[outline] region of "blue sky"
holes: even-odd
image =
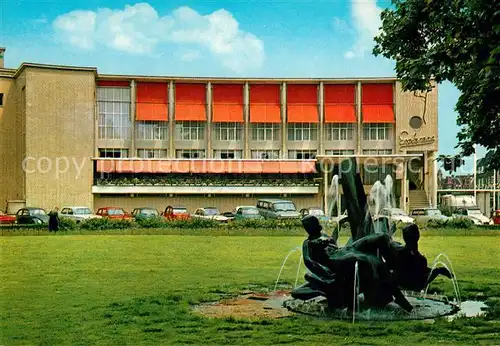
[[[303,77],[394,76],[393,62],[382,58],[376,58],[371,55],[372,39],[380,23],[378,15],[383,8],[390,5],[390,1],[361,0],[307,1],[303,0],[165,1],[151,0],[147,2],[115,1],[7,0],[0,2],[0,46],[8,47],[4,58],[6,67],[16,68],[22,61],[55,64],[94,66],[102,73],[155,75],[210,76]],[[451,84],[445,83],[439,88],[439,151],[443,154],[455,154],[457,126],[454,109],[459,93]],[[472,170],[471,160],[467,160],[466,171]],[[479,157],[485,151],[478,150]]]

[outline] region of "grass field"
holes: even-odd
[[[244,289],[262,290],[272,288],[281,262],[290,249],[300,245],[303,238],[295,236],[190,236],[168,235],[43,235],[45,236],[0,237],[1,294],[0,307],[1,345],[31,344],[44,345],[65,344],[80,345],[101,344],[106,345],[171,344],[187,343],[194,344],[356,344],[382,345],[387,344],[465,344],[500,345],[500,236],[424,236],[421,240],[421,250],[430,260],[441,251],[446,252],[453,262],[464,298],[488,299],[492,312],[486,317],[448,321],[439,319],[432,323],[422,321],[406,322],[360,322],[353,325],[348,322],[319,320],[303,316],[273,320],[208,319],[191,313],[190,305],[199,302],[216,300],[223,294],[232,294]],[[284,272],[284,280],[291,284],[294,280],[298,254],[294,254]],[[452,284],[439,278],[433,288],[452,296]]]

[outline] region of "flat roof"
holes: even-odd
[[[24,69],[29,67],[34,68],[39,68],[59,70],[84,71],[93,72],[96,74],[96,78],[100,80],[124,80],[165,81],[178,81],[195,83],[200,81],[207,82],[241,83],[246,82],[271,83],[270,84],[282,82],[295,83],[317,83],[321,82],[328,83],[352,83],[362,81],[368,81],[374,83],[381,83],[394,82],[398,80],[396,77],[333,77],[330,78],[326,77],[317,78],[307,77],[229,77],[203,76],[176,76],[160,75],[156,76],[148,75],[107,74],[102,74],[98,73],[98,67],[45,64],[27,62],[23,62],[17,69],[0,69],[0,76],[3,71],[10,73],[14,72],[13,77],[16,78]]]

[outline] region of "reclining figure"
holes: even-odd
[[[310,271],[306,276],[306,283],[292,291],[292,296],[298,299],[307,300],[319,296],[325,296],[328,301],[329,308],[352,307],[354,290],[354,271],[355,263],[358,262],[359,283],[359,290],[364,296],[365,305],[376,307],[382,307],[394,301],[407,311],[411,311],[412,307],[398,288],[389,267],[395,266],[396,253],[391,245],[390,237],[385,234],[374,234],[363,237],[342,248],[338,247],[334,239],[321,232],[322,228],[317,218],[311,215],[303,218],[302,223],[309,236],[303,243],[303,251],[304,263]]]

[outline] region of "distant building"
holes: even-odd
[[[401,83],[394,78],[306,78],[219,78],[112,75],[98,73],[96,68],[23,63],[18,69],[0,68],[0,177],[0,201],[24,200],[27,205],[48,208],[65,205],[86,205],[92,208],[115,205],[129,209],[145,206],[163,209],[168,205],[183,205],[192,210],[197,207],[215,206],[224,211],[239,205],[254,205],[259,197],[279,197],[293,200],[298,207],[325,206],[325,195],[333,174],[338,172],[338,161],[353,156],[358,158],[367,193],[373,183],[389,174],[393,176],[397,204],[406,209],[423,205],[436,204],[437,186],[436,154],[438,146],[437,123],[437,89],[424,95],[403,92]],[[322,172],[326,166],[331,172]]]

